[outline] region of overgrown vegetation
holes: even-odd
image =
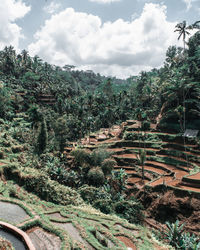
[[[130,198],[127,193],[127,175],[124,169],[114,170],[116,162],[105,149],[84,149],[75,145],[75,141],[79,142],[85,135],[89,135],[89,144],[93,132],[103,127],[108,128],[115,124],[121,124],[124,120],[137,119],[142,123],[135,133],[133,128],[123,134],[123,141],[118,142],[117,146],[133,147],[139,144],[142,149],[136,152],[138,156],[136,160],[142,169],[142,179],[145,179],[144,161],[150,160],[172,165],[178,167],[182,166],[187,167],[188,163],[175,158],[169,158],[168,154],[177,157],[186,156],[185,138],[184,145],[174,145],[173,142],[183,142],[182,135],[186,128],[199,129],[200,125],[200,59],[200,33],[198,30],[189,40],[184,49],[173,46],[167,50],[164,66],[159,69],[154,69],[149,72],[143,72],[137,77],[131,77],[125,81],[114,78],[107,78],[95,73],[73,70],[69,65],[62,68],[54,66],[42,61],[38,56],[31,58],[26,50],[17,55],[12,45],[0,51],[0,158],[3,163],[0,169],[0,174],[3,181],[11,180],[30,192],[34,193],[44,200],[60,205],[91,206],[106,214],[116,215],[132,223],[142,223],[144,219],[143,206],[134,198]],[[172,246],[182,249],[191,249],[197,242],[195,237],[188,234],[182,234],[182,229],[177,222],[172,225],[168,224],[168,241]],[[0,194],[6,197],[13,196],[18,197],[13,188],[0,184]],[[93,235],[98,235],[99,240],[104,246],[108,245],[107,241],[101,238],[96,229],[90,229]],[[159,151],[167,157],[160,157],[153,152],[144,148],[148,146]],[[147,133],[151,128],[151,122],[157,125],[157,133]],[[199,163],[199,157],[191,154],[187,159]],[[67,146],[74,149],[70,154],[66,154]],[[178,150],[164,150],[164,145]],[[187,142],[199,144],[199,137],[197,141],[191,140]],[[174,132],[168,136],[165,130]],[[199,28],[197,21],[195,28]],[[184,152],[180,153],[180,147]],[[179,25],[178,30],[183,26]]]
[[[166,223],[167,229],[166,235],[164,232],[164,236],[169,243],[171,245],[177,249],[188,250],[194,250],[199,249],[200,245],[200,243],[198,237],[193,234],[188,233],[184,232],[184,224],[180,225],[180,223],[178,220],[174,223],[170,223],[168,222]]]

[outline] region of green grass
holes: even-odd
[[[65,222],[72,223],[79,232],[83,239],[96,249],[109,249],[108,246],[104,246],[101,244],[108,244],[109,240],[114,245],[114,249],[126,249],[125,245],[117,239],[117,235],[122,235],[130,239],[137,244],[144,241],[146,246],[147,245],[151,246],[151,239],[146,241],[146,234],[152,234],[147,230],[146,232],[143,227],[128,223],[126,220],[120,218],[115,215],[106,215],[88,205],[84,204],[77,206],[70,205],[66,206],[45,201],[32,193],[28,192],[22,187],[17,188],[16,184],[12,181],[7,181],[8,196],[4,197],[0,193],[0,200],[17,204],[24,209],[33,221],[27,220],[20,228],[25,231],[29,229],[37,226],[42,228],[46,231],[50,232],[56,235],[61,239],[62,245],[62,249],[66,249],[66,245],[70,249],[77,247],[77,245],[71,238],[65,230],[52,224],[54,222]],[[51,218],[49,214],[59,212],[64,218]],[[134,231],[138,232],[142,231],[140,236],[134,235]],[[95,233],[92,233],[91,224],[93,225]],[[121,225],[121,228],[120,228],[115,224]],[[39,218],[35,217],[39,214]],[[14,167],[12,171],[16,170]],[[28,170],[24,171],[28,173]]]

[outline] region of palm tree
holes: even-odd
[[[186,41],[185,42],[186,36],[186,35],[190,35],[189,31],[187,31],[193,29],[193,26],[191,25],[187,26],[186,23],[186,21],[181,22],[183,23],[179,23],[174,27],[176,28],[174,32],[179,32],[179,34],[178,41],[182,36],[183,38],[184,51],[185,51],[185,47]]]
[[[193,25],[192,23],[192,28],[195,29],[200,29],[200,21],[196,21]]]
[[[144,173],[144,168],[146,160],[146,151],[144,149],[140,149],[139,152],[139,153],[140,154],[136,155],[138,160],[139,165],[142,167],[142,179],[144,182],[144,176],[145,178]]]

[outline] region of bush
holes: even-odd
[[[138,140],[138,134],[134,133],[125,132],[123,138],[125,140],[130,140],[135,141],[133,140]]]
[[[76,164],[76,165],[81,166],[86,163],[88,163],[90,157],[90,153],[83,149],[76,149],[72,151],[71,154],[73,156],[74,156]]]
[[[97,209],[98,209],[103,213],[108,214],[113,213],[114,209],[113,211],[113,203],[111,199],[100,199],[96,201],[93,204],[93,206]]]
[[[101,149],[99,149],[92,151],[92,153],[90,155],[90,165],[93,166],[100,166],[103,162],[105,159],[109,158],[110,154],[110,153],[106,151]]]
[[[122,200],[120,201],[119,201],[114,204],[114,208],[115,212],[119,217],[127,219],[130,223],[142,223],[144,218],[144,215],[142,211],[143,210],[143,206],[138,202],[136,202],[132,200]]]
[[[105,181],[105,177],[103,171],[100,169],[102,168],[96,167],[92,168],[91,168],[88,173],[87,177],[88,177],[89,184],[93,185],[98,187],[99,186],[103,185]]]
[[[40,197],[42,199],[62,205],[79,205],[83,204],[83,201],[80,196],[76,191],[69,187],[62,185],[57,182],[52,180],[45,174],[41,173],[42,172],[32,168],[26,168],[22,173],[18,168],[18,167],[13,164],[9,165],[4,168],[4,172],[7,179],[11,178],[12,176],[12,180],[16,181],[19,185],[23,185],[26,189],[27,190],[34,193]]]
[[[19,145],[15,145],[11,147],[13,153],[18,153],[23,152],[24,148],[23,150],[23,146]]]
[[[200,245],[200,243],[198,243],[198,238],[193,234],[187,233],[183,233],[183,230],[184,224],[180,225],[178,220],[177,219],[175,223],[172,223],[166,222],[167,228],[167,232],[165,236],[169,243],[171,245],[177,249],[191,250],[195,249],[199,249]]]
[[[146,131],[150,130],[150,122],[148,121],[143,121],[141,125],[141,130]]]
[[[96,199],[97,198],[96,195],[98,191],[98,188],[92,186],[84,185],[78,189],[79,194],[81,195],[82,199],[88,203],[92,204]]]
[[[116,161],[113,159],[107,158],[109,159],[105,159],[102,164],[101,167],[104,174],[104,175],[108,175],[111,174],[112,171],[114,166],[117,165]]]
[[[193,234],[190,234],[188,231],[187,233],[183,233],[181,237],[180,246],[178,246],[179,248],[187,250],[200,249],[200,242],[198,242],[198,238]]]

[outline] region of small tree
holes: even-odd
[[[103,185],[105,181],[105,177],[103,172],[101,168],[99,167],[93,167],[95,168],[91,168],[89,171],[87,176],[90,184],[98,187],[99,186]]]
[[[45,150],[47,146],[48,138],[47,128],[45,119],[43,117],[42,121],[39,135],[38,136],[37,143],[38,149],[38,153],[39,155],[43,153]]]
[[[63,116],[58,118],[56,121],[54,129],[55,133],[56,141],[58,145],[60,152],[63,152],[66,145],[67,136],[69,132],[69,129],[67,125],[67,116],[65,115]]]
[[[120,171],[115,171],[114,169],[111,173],[111,177],[109,179],[109,183],[111,187],[114,196],[114,194],[116,195],[117,193],[121,195],[126,189],[127,181],[128,177],[124,169],[120,169]]]
[[[112,171],[114,166],[117,165],[116,161],[114,159],[108,158],[106,159],[102,162],[102,163],[101,167],[103,172],[105,176],[110,175]]]
[[[146,151],[144,149],[140,149],[139,154],[138,156],[137,154],[137,158],[140,166],[142,166],[142,180],[144,180],[144,167],[146,159]]]

